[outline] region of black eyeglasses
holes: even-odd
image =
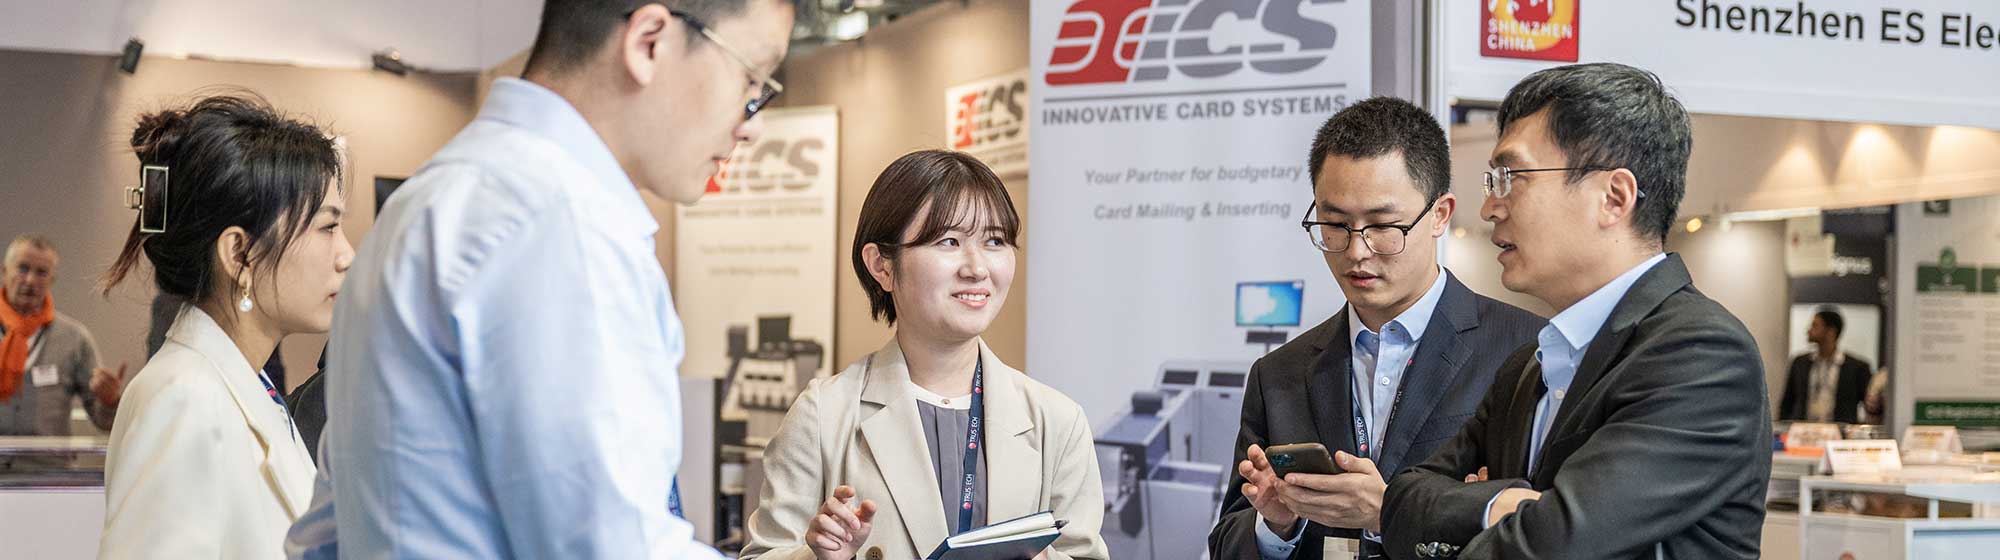
[[[778,95],[784,90],[783,86],[768,73],[761,70],[739,51],[732,47],[709,28],[703,21],[691,14],[669,8],[669,14],[683,22],[715,46],[729,58],[743,67],[748,74],[752,86],[759,88],[759,93],[746,103],[744,119],[748,120],[764,108]],[[628,19],[638,10],[624,12],[623,18]]]
[[[1526,169],[1511,169],[1505,166],[1496,166],[1483,174],[1483,185],[1487,195],[1496,198],[1506,198],[1512,191],[1511,181],[1514,175],[1526,173],[1560,171],[1584,171],[1588,172],[1611,171],[1618,169],[1614,167],[1598,166],[1590,166]],[[1637,197],[1643,198],[1646,194],[1641,190],[1637,190]]]
[[[1386,224],[1377,224],[1354,228],[1342,223],[1312,221],[1313,205],[1309,204],[1306,218],[1300,224],[1306,229],[1313,244],[1323,252],[1338,253],[1348,250],[1355,234],[1359,234],[1365,246],[1375,255],[1390,256],[1399,254],[1406,249],[1408,234],[1434,206],[1437,199],[1433,198],[1408,225]]]

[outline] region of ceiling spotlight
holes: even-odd
[[[1689,220],[1686,225],[1686,231],[1690,233],[1694,233],[1699,231],[1703,225],[1701,218],[1697,217]]]
[[[125,45],[119,61],[119,69],[128,74],[135,74],[144,48],[144,43],[135,37],[129,39]]]
[[[411,69],[408,65],[404,63],[399,52],[394,47],[372,54],[373,67],[378,70],[386,71],[399,76],[406,76]]]
[[[1458,227],[1454,230],[1453,234],[1455,238],[1463,239],[1467,236],[1468,232],[1465,227]]]

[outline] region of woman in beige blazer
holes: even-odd
[[[121,255],[104,280],[107,295],[144,257],[151,266],[157,290],[187,300],[159,352],[128,383],[110,438],[106,469],[106,515],[99,555],[105,559],[167,558],[282,559],[285,532],[309,502],[315,468],[283,405],[278,388],[251,364],[263,364],[287,334],[327,332],[332,320],[333,297],[354,254],[340,226],[344,208],[338,188],[339,160],[331,138],[314,127],[283,118],[256,98],[223,96],[201,99],[191,107],[143,116],[131,141],[143,167],[143,208]]]
[[[742,559],[921,559],[954,533],[1047,510],[1066,523],[1059,538],[1040,557],[1055,559],[1107,558],[1099,532],[1103,511],[1102,486],[1089,424],[1080,407],[1067,397],[999,361],[979,337],[1003,307],[1013,274],[1019,219],[1001,181],[978,160],[957,152],[925,151],[908,154],[890,165],[876,181],[862,208],[853,254],[858,277],[870,297],[874,315],[896,327],[893,341],[832,377],[814,381],[795,403],[764,454],[766,477],[757,508],[748,521],[749,538]],[[972,477],[964,477],[968,449],[974,449]],[[967,446],[974,418],[981,434]]]

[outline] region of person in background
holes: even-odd
[[[15,237],[6,247],[0,271],[0,291],[4,291],[4,305],[0,305],[0,436],[71,436],[71,404],[79,402],[95,426],[109,431],[119,407],[128,369],[123,364],[115,371],[102,368],[93,337],[80,322],[56,310],[52,289],[61,257],[49,240],[33,234]],[[67,460],[47,461],[32,458],[0,459],[0,470],[61,467]]]
[[[1837,309],[1827,307],[1816,312],[1806,332],[1807,340],[1815,345],[1815,351],[1797,356],[1791,363],[1779,410],[1779,420],[1817,422],[1859,423],[1875,372],[1868,362],[1856,356],[1840,351],[1840,338],[1844,331],[1844,319]],[[1880,415],[1880,394],[1877,388],[1874,413]]]
[[[683,448],[678,368],[686,341],[654,243],[659,227],[641,192],[692,205],[737,143],[753,141],[762,122],[753,117],[783,88],[772,77],[788,50],[796,6],[788,0],[548,0],[522,79],[497,79],[476,118],[388,199],[363,246],[337,308],[324,376],[326,417],[312,508],[288,536],[287,553],[302,558],[720,558],[718,553],[694,540],[694,527],[671,508]]]
[[[1066,523],[1056,541],[1037,558],[1070,559],[1109,557],[1100,530],[1104,506],[1092,432],[1079,404],[998,360],[980,337],[1005,305],[1014,274],[1020,219],[1000,179],[979,160],[962,153],[929,149],[902,156],[881,172],[862,206],[852,251],[853,268],[870,301],[873,316],[895,327],[891,342],[832,377],[814,380],[794,403],[766,449],[760,502],[747,521],[749,540],[740,558],[801,560],[920,559],[949,537],[986,525],[1049,510]]]
[[[1388,475],[1428,457],[1477,408],[1505,355],[1530,341],[1545,321],[1533,314],[1473,292],[1438,264],[1438,240],[1449,230],[1458,199],[1449,191],[1450,155],[1444,131],[1427,111],[1399,98],[1377,97],[1351,105],[1328,119],[1319,130],[1308,157],[1315,202],[1304,224],[1311,242],[1321,253],[1348,303],[1342,311],[1253,364],[1246,389],[1237,446],[1237,467],[1208,545],[1211,558],[1344,558],[1381,556],[1379,510]],[[1318,442],[1334,453],[1345,474],[1275,476],[1263,451],[1266,446]]]
[[[339,186],[339,165],[332,137],[317,127],[283,116],[253,94],[202,97],[187,108],[142,115],[130,141],[141,165],[167,167],[163,231],[149,233],[136,222],[118,258],[103,280],[106,295],[146,261],[158,292],[185,300],[162,346],[133,379],[110,437],[105,474],[106,509],[100,559],[282,558],[285,530],[307,507],[314,466],[271,380],[257,370],[287,335],[328,331],[336,294],[354,254],[341,227],[345,206]]]
[[[1729,311],[1697,290],[1682,259],[1664,248],[1686,185],[1686,167],[1692,148],[1691,124],[1684,108],[1652,73],[1613,62],[1557,66],[1533,73],[1511,89],[1498,112],[1499,139],[1489,162],[1482,218],[1493,223],[1503,286],[1538,298],[1558,311],[1534,342],[1509,356],[1474,416],[1429,459],[1391,479],[1382,510],[1386,549],[1396,558],[1757,559],[1771,464],[1771,413],[1759,351],[1747,330]]]
[[[319,444],[326,421],[326,406],[324,392],[324,374],[327,366],[324,346],[317,361],[315,373],[285,396],[285,402],[297,429],[317,465],[319,461]]]

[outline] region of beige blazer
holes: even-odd
[[[315,468],[295,429],[280,406],[272,401],[257,374],[217,323],[198,308],[188,307],[169,332],[167,343],[133,378],[126,390],[110,437],[106,469],[106,516],[99,557],[105,559],[166,558],[282,559],[285,531],[308,505]]]
[[[742,559],[813,559],[804,536],[820,505],[841,484],[854,487],[859,498],[872,499],[880,507],[858,559],[921,559],[947,538],[948,525],[914,394],[908,392],[909,372],[899,345],[893,342],[832,377],[814,381],[794,404],[764,454],[766,477],[757,509],[746,523],[750,540],[742,552]],[[1105,559],[1109,555],[1100,534],[1104,504],[1093,436],[1082,409],[1067,397],[1000,362],[981,341],[980,355],[986,368],[985,388],[988,521],[998,522],[1050,509],[1068,523],[1049,552],[1052,559]]]

